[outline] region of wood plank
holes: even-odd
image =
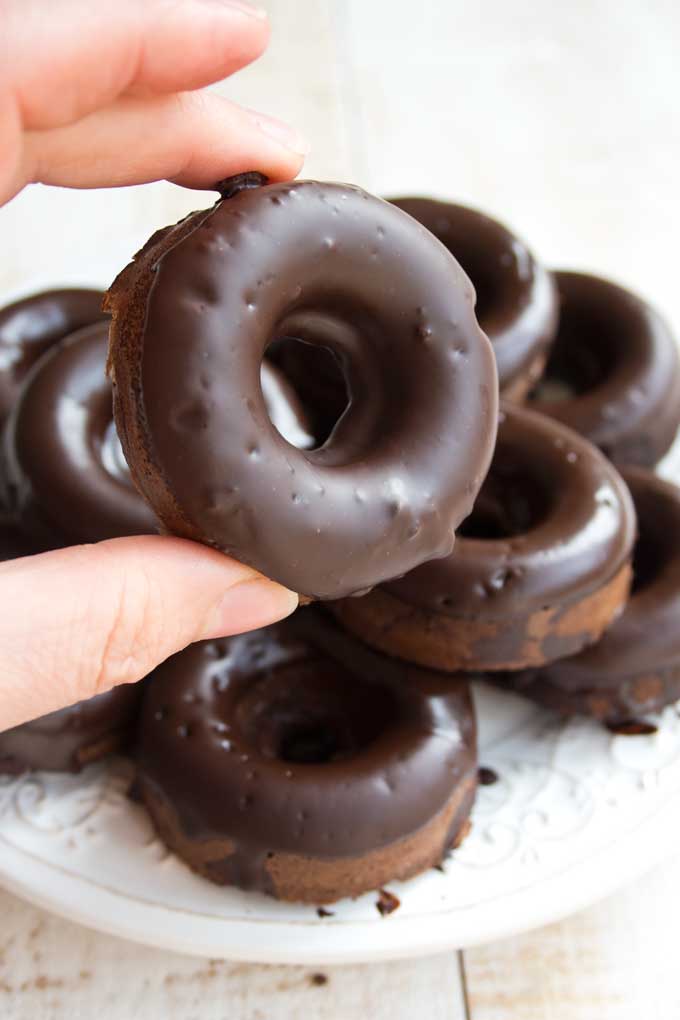
[[[413,1020],[427,1003],[427,1020],[465,1020],[456,954],[413,961],[336,968],[268,967],[193,958],[144,947],[94,932],[52,916],[0,890],[0,1015],[6,1020],[67,1020],[96,1017],[100,1020],[166,1020],[296,1020],[307,1015],[318,1020],[348,1020],[365,1016],[374,1020]]]
[[[677,979],[677,947],[680,941],[680,919],[675,905],[680,901],[680,857],[621,893],[563,922],[525,935],[464,952],[466,994],[472,1020],[622,1020],[663,1020],[680,1015],[680,983]]]

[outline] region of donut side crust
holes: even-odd
[[[631,564],[626,563],[603,586],[566,606],[554,605],[542,608],[525,616],[496,619],[472,619],[430,612],[405,602],[383,589],[375,589],[361,598],[348,598],[332,604],[332,611],[341,624],[367,644],[387,654],[421,666],[446,672],[511,670],[540,665],[568,656],[595,642],[621,612],[628,596],[632,575]]]
[[[156,278],[156,267],[163,255],[199,227],[212,210],[208,209],[191,214],[171,227],[163,229],[154,234],[116,278],[104,297],[103,308],[111,314],[107,373],[112,383],[114,420],[120,441],[135,485],[159,519],[161,531],[204,542],[204,538],[182,512],[155,457],[146,419],[141,382],[147,303]]]
[[[347,897],[355,897],[395,880],[405,880],[440,863],[449,850],[460,845],[470,829],[469,818],[477,788],[476,769],[462,777],[444,808],[417,832],[356,858],[320,859],[294,854],[273,852],[267,855],[264,864],[270,894],[280,900],[322,905]],[[235,846],[232,840],[191,840],[182,832],[174,808],[141,776],[139,783],[141,796],[161,840],[195,872],[217,885],[229,885]]]
[[[680,698],[680,663],[664,669],[651,669],[648,673],[621,678],[608,689],[590,687],[574,690],[566,690],[538,672],[532,676],[521,674],[516,677],[512,673],[492,675],[488,677],[494,685],[522,695],[566,717],[584,715],[613,726],[657,712]]]

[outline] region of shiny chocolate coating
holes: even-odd
[[[98,323],[82,328],[45,354],[27,376],[9,421],[6,436],[7,470],[13,515],[27,531],[39,537],[51,536],[54,544],[95,541],[124,535],[156,533],[156,519],[134,486],[114,427],[110,384],[105,375],[108,334],[108,323]]]
[[[354,859],[418,831],[443,809],[462,780],[476,782],[476,729],[468,683],[379,656],[345,634],[316,609],[306,609],[279,625],[232,638],[194,644],[159,666],[144,699],[139,734],[138,761],[141,779],[154,794],[171,805],[184,837],[198,843],[221,839],[231,846],[220,877],[241,886],[270,891],[266,863],[271,854],[284,853],[325,860]]]
[[[141,488],[169,531],[212,544],[306,596],[332,598],[360,591],[452,550],[456,525],[469,513],[488,466],[495,440],[497,384],[492,350],[474,318],[474,292],[466,276],[446,249],[410,216],[354,187],[307,180],[240,190],[154,239],[114,284],[106,301],[114,314],[111,343],[116,419],[126,454]],[[286,335],[331,348],[342,362],[350,396],[349,406],[322,448],[295,451],[270,424],[259,382],[260,364],[271,341]],[[148,279],[146,301],[139,297]]]
[[[103,293],[97,290],[81,289],[57,289],[35,294],[0,309],[0,423],[4,422],[15,402],[23,379],[32,366],[47,349],[69,334],[86,325],[108,318],[101,310]]]
[[[630,468],[622,473],[631,491],[636,509],[639,531],[634,554],[634,581],[631,597],[623,613],[597,644],[574,656],[560,660],[540,669],[505,674],[499,678],[502,684],[567,714],[582,713],[613,723],[655,711],[680,697],[680,488],[644,470]]]
[[[470,278],[476,292],[476,314],[480,325],[491,341],[497,363],[501,395],[510,398],[510,390],[522,398],[539,373],[557,327],[558,305],[556,288],[551,275],[538,263],[524,243],[501,223],[474,209],[456,204],[424,198],[399,198],[390,200],[421,223],[437,237],[456,258]]]
[[[496,450],[491,468],[471,516],[463,524],[452,556],[428,563],[384,587],[400,599],[440,614],[477,619],[501,619],[572,601],[598,589],[620,569],[631,555],[635,532],[635,514],[628,489],[616,470],[595,447],[561,424],[529,410],[504,406],[501,413]]]
[[[680,359],[676,342],[668,326],[658,313],[635,294],[609,281],[590,275],[572,272],[555,272],[560,298],[560,324],[544,378],[531,397],[533,407],[569,426],[593,442],[617,465],[654,466],[671,446],[680,422]]]
[[[32,770],[43,770],[67,772],[78,772],[88,763],[119,747],[127,736],[135,718],[141,692],[141,684],[125,684],[86,700],[0,733],[0,774],[18,774]]]

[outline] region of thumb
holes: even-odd
[[[196,640],[230,635],[268,624],[291,613],[297,605],[297,595],[216,551],[187,540],[157,536],[115,539],[88,546],[78,546],[0,564],[0,648],[3,652],[0,679],[0,730],[93,696],[118,684],[140,680],[167,657]]]

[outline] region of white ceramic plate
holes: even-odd
[[[332,906],[333,916],[320,918],[312,907],[281,904],[260,895],[218,888],[193,875],[158,842],[143,810],[125,796],[129,771],[123,762],[91,767],[79,777],[39,774],[3,782],[0,786],[0,880],[11,890],[55,912],[92,927],[160,947],[201,955],[254,961],[315,964],[365,961],[428,953],[499,938],[556,920],[615,890],[657,862],[680,843],[680,713],[675,706],[664,711],[654,736],[616,737],[588,721],[560,722],[516,696],[481,688],[476,691],[481,722],[482,763],[498,772],[499,782],[481,789],[469,838],[440,871],[433,870],[409,882],[389,885],[402,904],[393,914],[382,918],[376,907],[377,893]]]

